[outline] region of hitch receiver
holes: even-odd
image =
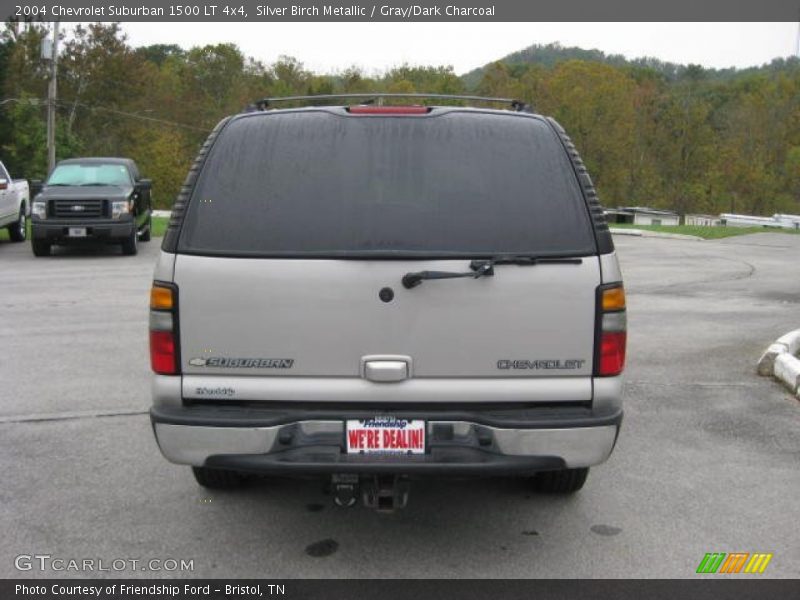
[[[400,475],[377,475],[368,478],[362,482],[362,494],[364,505],[369,508],[373,508],[379,512],[392,512],[397,509],[403,508],[407,505],[410,485],[407,477]]]

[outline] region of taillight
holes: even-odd
[[[180,371],[178,338],[177,287],[173,284],[156,282],[151,289],[150,306],[149,331],[151,368],[155,373],[169,375],[178,374]]]
[[[150,344],[151,366],[154,372],[161,374],[176,374],[175,355],[175,341],[173,332],[150,331]]]
[[[618,283],[598,287],[597,312],[597,329],[595,363],[595,376],[615,376],[620,374],[624,368],[626,348],[627,326],[625,293],[622,284]]]
[[[431,108],[424,106],[352,106],[347,109],[350,114],[361,115],[413,115],[426,114],[430,112]]]

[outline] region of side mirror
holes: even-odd
[[[152,180],[148,179],[141,179],[136,182],[136,186],[139,190],[143,191],[147,191],[151,190],[152,186]]]
[[[40,180],[30,180],[29,186],[30,194],[32,198],[38,195],[42,191],[43,187],[43,182]]]
[[[8,187],[8,180],[4,178],[0,178],[0,190],[6,190]]]

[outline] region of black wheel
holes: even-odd
[[[145,225],[145,229],[140,235],[140,241],[145,242],[149,242],[151,239],[152,220],[152,216],[149,216]]]
[[[17,221],[8,226],[9,235],[12,242],[22,242],[26,240],[27,234],[27,220],[25,212],[25,206],[23,205],[20,210],[19,217]]]
[[[138,233],[134,222],[131,233],[122,243],[122,251],[124,255],[136,255],[138,251]]]
[[[536,491],[545,493],[562,494],[574,493],[582,488],[587,478],[590,469],[588,468],[567,469],[537,473],[533,478],[533,486]]]
[[[40,257],[49,256],[51,253],[51,244],[43,240],[32,239],[32,249],[35,256]]]
[[[237,472],[223,469],[215,469],[204,467],[191,467],[197,483],[206,488],[213,489],[233,489],[241,486],[244,481],[244,476]]]

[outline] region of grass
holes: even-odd
[[[764,233],[783,233],[791,235],[799,234],[797,230],[777,228],[753,227],[716,227],[687,225],[673,226],[641,225],[611,223],[609,227],[616,228],[637,229],[658,232],[679,234],[696,236],[705,239],[717,239],[741,235]]]
[[[5,226],[0,229],[0,241],[10,241],[8,230]],[[28,220],[27,225],[27,239],[29,240],[31,236],[31,227],[30,220]]]
[[[167,226],[169,219],[168,217],[157,217],[153,216],[152,219],[152,230],[151,235],[154,237],[159,237],[163,236]]]

